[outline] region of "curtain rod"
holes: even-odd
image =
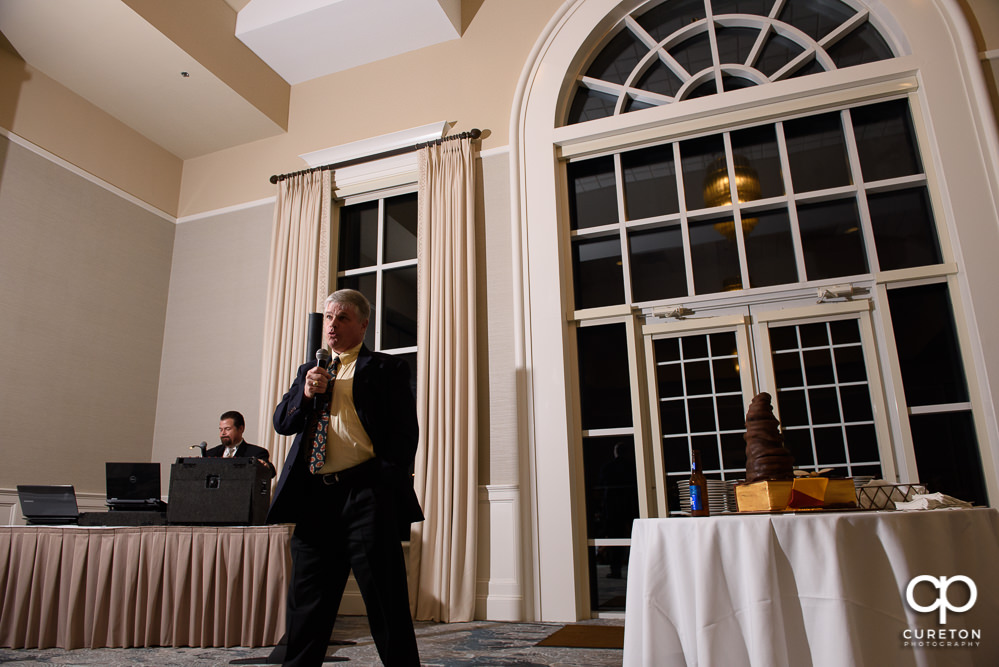
[[[330,164],[323,165],[280,175],[272,175],[269,180],[272,184],[276,184],[280,181],[292,177],[317,171],[333,170],[412,152],[431,145],[438,145],[446,141],[465,138],[478,139],[481,135],[481,130],[474,128],[470,130],[454,135],[441,138],[433,141],[423,142],[412,145],[389,150],[374,154]]]

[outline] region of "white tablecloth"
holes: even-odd
[[[634,524],[628,574],[624,666],[665,667],[676,665],[780,667],[887,665],[999,665],[999,510],[981,509],[904,512],[853,512],[769,515],[749,515],[638,520]],[[948,612],[945,625],[939,622],[938,611],[923,613],[910,608],[905,595],[910,581],[918,575],[971,577],[979,594],[973,607],[964,613]],[[940,598],[938,589],[924,581],[914,589],[915,602],[924,608]],[[968,602],[969,586],[956,582],[947,594],[953,608]]]

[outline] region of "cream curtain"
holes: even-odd
[[[414,482],[427,520],[414,525],[410,548],[410,593],[415,619],[449,622],[471,621],[474,615],[476,580],[477,470],[477,404],[475,302],[476,295],[474,222],[475,185],[472,140],[463,137],[420,149],[418,248],[419,278],[418,374],[418,409],[421,427]]]
[[[272,426],[273,411],[290,384],[299,365],[305,361],[308,332],[308,313],[320,310],[329,290],[330,245],[331,171],[321,170],[291,176],[279,182],[269,272],[269,284],[266,309],[258,444],[269,449],[274,466],[280,471],[291,443],[291,438],[277,435]]]

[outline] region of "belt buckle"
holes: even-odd
[[[324,484],[330,486],[340,482],[340,477],[338,471],[333,473],[329,473],[322,475],[322,479]]]

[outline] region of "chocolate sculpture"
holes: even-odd
[[[793,454],[783,446],[783,438],[778,428],[779,422],[773,415],[770,394],[763,392],[754,397],[751,402],[746,417],[746,432],[744,436],[746,443],[746,483],[762,481],[793,480]]]

